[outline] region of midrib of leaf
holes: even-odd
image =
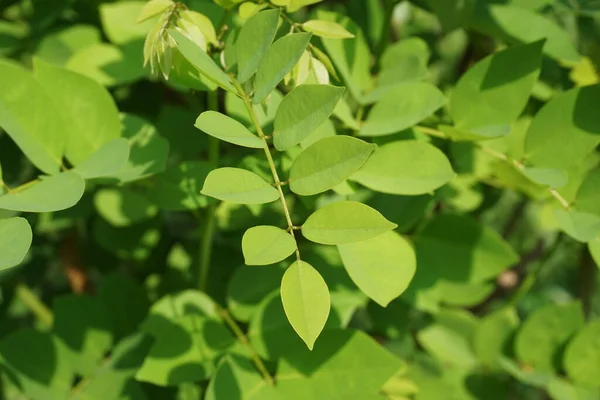
[[[303,280],[303,276],[302,269],[303,267],[301,262],[298,262],[298,274],[300,291],[301,295],[302,307],[302,321],[305,326],[305,330],[312,338],[312,331],[309,327],[309,322],[307,317],[306,308],[306,297],[304,289]]]

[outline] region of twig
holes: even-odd
[[[48,328],[52,328],[54,316],[52,312],[31,289],[25,283],[19,283],[14,290],[16,295],[38,320]]]

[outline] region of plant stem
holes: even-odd
[[[264,146],[263,148],[278,192],[287,224],[287,229],[295,240],[294,228],[295,226],[292,221],[290,211],[282,189],[283,184],[279,177],[273,158],[270,151],[266,136],[263,131],[252,105],[251,100],[241,85],[236,79],[232,77],[232,81],[239,95],[243,100],[248,113],[259,137],[263,140]],[[301,260],[298,246],[297,243],[295,252],[297,260]]]
[[[201,243],[199,251],[198,282],[198,286],[201,291],[206,292],[212,253],[212,247],[215,230],[216,203],[212,203],[206,209],[202,223],[202,234]],[[211,136],[209,138],[208,161],[216,168],[219,162],[219,140]],[[208,92],[207,101],[207,108],[210,110],[218,110],[218,91]]]
[[[216,305],[218,313],[233,332],[239,341],[248,348],[252,360],[258,370],[269,385],[274,385],[274,380],[268,371],[262,360],[249,341],[247,337],[227,310],[218,305]]]
[[[51,328],[53,324],[53,313],[27,285],[23,283],[19,283],[15,289],[15,294],[24,304],[38,320],[48,328]]]

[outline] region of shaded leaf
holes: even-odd
[[[569,343],[564,354],[564,368],[571,379],[576,382],[583,385],[594,387],[600,386],[598,379],[600,375],[600,344],[597,339],[600,337],[600,320],[592,321],[582,328]]]
[[[249,18],[241,28],[235,48],[238,67],[238,80],[243,83],[250,79],[257,70],[263,58],[269,49],[277,31],[279,20],[280,11],[276,9],[272,10],[261,11]]]
[[[153,186],[146,192],[148,198],[162,209],[173,210],[178,210],[195,209],[207,206],[210,199],[200,194],[203,185],[213,166],[207,163],[199,161],[188,161],[171,168],[158,176],[155,181]]]
[[[128,226],[154,217],[158,212],[158,207],[150,202],[142,195],[125,187],[120,188],[108,188],[99,190],[94,197],[94,201],[95,207],[99,214],[112,225],[118,227]]]
[[[86,159],[81,162],[74,170],[85,179],[90,179],[108,177],[112,177],[119,173],[125,166],[129,158],[129,154],[130,150],[128,141],[123,138],[118,138],[107,143]]]

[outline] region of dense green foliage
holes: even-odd
[[[0,11],[0,398],[43,400],[386,400],[600,400],[600,292],[597,288],[600,250],[600,3],[595,0],[259,0],[117,1],[51,0],[5,0]]]

